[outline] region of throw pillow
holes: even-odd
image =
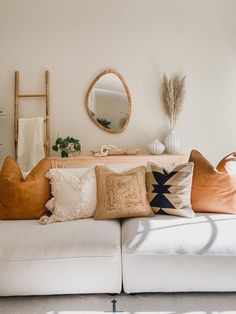
[[[20,168],[16,161],[11,157],[7,157],[4,162],[0,175],[0,219],[4,220],[17,219],[38,219],[45,211],[45,204],[51,197],[49,180],[45,178],[45,174],[51,167],[51,163],[49,158],[46,158],[40,161],[24,179]]]
[[[194,162],[194,166],[193,181],[191,198],[192,206],[195,212],[207,212],[230,213],[236,213],[236,174],[232,175],[227,174],[219,172],[197,151],[193,150],[190,156],[190,161]]]
[[[46,224],[56,222],[69,221],[84,218],[88,218],[93,216],[96,206],[96,178],[94,169],[90,169],[84,174],[79,178],[71,174],[60,169],[52,169],[45,175],[50,180],[53,198],[46,204],[47,209],[53,214],[50,216],[45,216],[41,217],[40,222],[42,224]]]
[[[186,217],[194,217],[194,213],[191,207],[191,203],[190,199],[191,195],[192,178],[193,172],[193,163],[187,163],[179,165],[169,170],[154,164],[149,163],[147,167],[147,184],[148,198],[150,205],[156,214],[163,213],[171,215]]]
[[[105,167],[98,166],[96,167],[97,189],[97,205],[95,213],[95,219],[100,220],[131,217],[141,217],[154,216],[154,214],[148,203],[145,181],[145,166],[138,167],[122,173],[117,173]]]
[[[236,174],[236,152],[232,153],[223,158],[218,165],[217,168],[218,171],[223,173],[227,173],[231,175],[232,174]]]

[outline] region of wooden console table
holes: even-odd
[[[148,162],[158,163],[159,165],[163,166],[167,164],[172,164],[176,165],[184,163],[188,161],[188,157],[189,156],[185,155],[160,154],[162,155],[133,155],[111,156],[101,157],[87,156],[79,155],[74,157],[64,158],[55,157],[51,157],[52,167],[55,168],[66,168],[87,167],[91,167],[97,164],[127,164],[134,163],[134,165],[139,164],[144,164]]]

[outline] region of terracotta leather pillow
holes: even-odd
[[[194,167],[192,188],[191,199],[192,207],[195,212],[210,212],[236,214],[236,175],[230,175],[217,171],[198,151],[194,150],[191,153],[189,161],[194,162]]]
[[[20,167],[12,157],[7,157],[4,162],[0,175],[0,220],[31,219],[39,219],[45,212],[45,204],[51,197],[49,180],[45,178],[45,174],[51,167],[51,163],[49,158],[45,158],[37,164],[24,180]]]
[[[231,175],[234,174],[236,174],[236,152],[232,153],[223,158],[218,165],[217,168],[218,171],[223,173],[227,173]]]

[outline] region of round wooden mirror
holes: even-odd
[[[116,71],[112,69],[108,69],[99,74],[95,79],[90,86],[86,95],[85,106],[86,104],[86,109],[92,121],[101,129],[107,132],[114,133],[119,133],[123,132],[126,128],[130,119],[131,111],[131,99],[128,87],[123,77]]]

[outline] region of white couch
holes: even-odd
[[[153,218],[135,218],[123,220],[96,221],[92,219],[87,219],[43,225],[39,224],[37,220],[21,221],[0,221],[0,296],[23,295],[69,294],[82,293],[121,293],[122,287],[126,293],[149,292],[206,291],[236,291],[236,215],[216,214],[198,214],[193,219],[163,215],[159,215]],[[70,169],[70,173],[81,174],[81,171]]]
[[[121,293],[122,283],[126,293],[149,292],[206,291],[236,291],[236,215],[216,214],[197,214],[196,218],[192,219],[164,215],[152,218],[138,218],[126,219],[121,224],[118,220],[98,221],[87,219],[51,224],[42,227],[36,220],[22,221],[0,221],[0,296],[17,295],[35,295],[85,293]]]

